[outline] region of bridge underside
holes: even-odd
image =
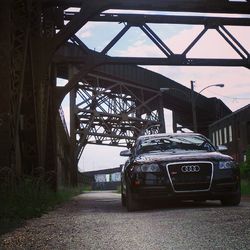
[[[148,128],[153,132],[163,129],[162,117],[162,106],[174,111],[174,120],[185,127],[191,128],[190,102],[186,96],[190,94],[188,89],[169,79],[135,66],[135,65],[230,66],[250,68],[249,52],[225,26],[250,26],[250,1],[204,0],[136,0],[91,0],[9,0],[5,0],[1,2],[0,15],[0,27],[3,34],[0,38],[0,56],[2,63],[0,70],[1,83],[0,100],[0,175],[5,181],[24,175],[42,176],[56,188],[58,180],[58,173],[62,172],[72,185],[77,183],[77,160],[86,142],[128,145],[132,143],[133,139]],[[152,40],[155,45],[163,54],[163,58],[150,58],[107,56],[108,52],[131,27],[137,27]],[[148,23],[203,25],[201,32],[181,54],[174,53],[149,26]],[[124,28],[98,53],[89,49],[75,34],[90,21],[97,22],[125,22]],[[189,58],[188,54],[210,28],[216,31],[230,46],[236,53],[239,58],[220,58],[213,60],[206,58]],[[206,134],[207,124],[230,112],[218,99],[210,99],[200,96],[197,100],[197,111],[199,131]],[[71,123],[73,124],[70,139],[64,131],[58,112],[63,98],[70,92],[71,98]],[[159,87],[174,87],[183,91],[185,97],[179,92],[166,93],[160,98]],[[128,15],[120,12],[125,10],[154,11],[150,16],[148,13]],[[65,87],[56,87],[56,79],[59,76],[69,80]],[[232,17],[216,16],[222,13],[227,14],[237,14]],[[187,13],[173,17],[170,12]],[[165,12],[165,15],[158,15],[159,11]],[[73,11],[67,8],[74,7]]]
[[[176,133],[177,128],[176,125],[193,130],[192,116],[191,95],[190,89],[168,78],[156,73],[137,66],[127,65],[117,65],[109,64],[97,67],[85,76],[78,84],[75,89],[73,111],[75,114],[72,118],[74,119],[73,124],[77,124],[76,130],[71,132],[77,135],[78,148],[77,152],[78,160],[86,143],[116,146],[131,146],[138,135],[146,133],[154,133],[163,132],[165,127],[163,115],[163,107],[173,111],[174,124],[173,129]],[[198,131],[203,134],[208,135],[208,125],[223,117],[231,112],[229,108],[219,99],[215,98],[208,98],[195,92],[197,96],[196,109],[198,120]],[[67,59],[69,54],[72,61],[78,61],[84,53],[77,45],[71,44],[67,44],[57,51],[55,58],[60,58],[62,62],[57,64],[58,77],[63,78],[70,79],[70,72],[79,70],[81,68],[77,63],[72,71],[72,64],[67,64]],[[162,94],[159,88],[169,88],[173,90]]]

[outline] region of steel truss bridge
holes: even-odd
[[[209,66],[229,66],[250,68],[249,52],[229,30],[226,26],[250,26],[250,1],[204,0],[139,0],[135,1],[127,0],[2,0],[0,9],[1,31],[0,41],[1,75],[0,110],[0,177],[5,180],[23,175],[44,175],[52,186],[77,183],[77,163],[87,143],[121,146],[131,146],[135,138],[142,133],[155,133],[164,130],[163,108],[172,109],[174,114],[174,123],[192,129],[191,114],[190,90],[177,82],[137,66],[138,65]],[[111,56],[107,54],[132,27],[137,27],[149,38],[162,53],[163,57],[127,57]],[[148,24],[169,24],[203,25],[203,29],[179,55],[173,51]],[[95,22],[105,22],[124,23],[123,29],[98,53],[90,49],[75,34],[90,21]],[[238,58],[192,58],[188,54],[209,30],[215,30],[237,54]],[[206,134],[210,123],[231,112],[220,100],[199,95],[197,102],[198,131]],[[70,136],[65,132],[62,112],[59,112],[62,100],[70,92]],[[69,80],[64,87],[60,87],[55,84],[58,77]],[[162,94],[158,91],[162,86],[180,90]],[[131,10],[130,14],[126,14],[123,10]],[[220,14],[232,14],[225,17]]]

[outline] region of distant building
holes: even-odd
[[[212,141],[216,146],[221,145],[225,145],[229,148],[227,153],[234,157],[235,161],[241,162],[245,161],[246,153],[247,148],[250,146],[250,103],[248,105],[217,121],[209,126],[209,136]]]
[[[114,190],[118,188],[119,185],[120,187],[121,175],[121,169],[120,167],[118,168],[106,169],[102,170],[92,171],[81,173],[90,180],[88,184],[90,184],[93,190]]]

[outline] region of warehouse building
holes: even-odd
[[[228,149],[227,153],[232,156],[233,156],[236,161],[241,162],[246,161],[246,152],[248,147],[250,147],[250,103],[244,107],[221,119],[210,125],[209,130],[209,136],[212,141],[214,145],[218,146],[219,145],[225,145]]]

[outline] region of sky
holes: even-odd
[[[250,70],[242,67],[205,67],[183,66],[143,66],[146,68],[161,74],[185,86],[190,88],[190,80],[195,81],[195,91],[199,92],[205,87],[211,84],[224,84],[225,88],[217,88],[215,87],[205,90],[202,94],[208,97],[215,97],[219,98],[233,111],[234,111],[250,103]],[[139,28],[131,28],[107,54],[111,56],[124,56],[163,57],[162,53],[144,33]],[[87,145],[79,163],[79,171],[89,171],[93,170],[117,167],[125,162],[126,158],[119,156],[119,153],[123,148],[104,146]],[[156,24],[148,24],[154,31],[167,45],[173,52],[180,53],[184,50],[203,28],[203,26],[197,25]],[[100,23],[88,22],[82,29],[77,32],[77,36],[91,49],[97,51],[101,51],[124,26],[124,23]],[[225,41],[215,30],[209,30],[188,54],[189,57],[208,58],[239,58],[239,56]],[[225,26],[245,48],[250,53],[250,27],[233,27]],[[171,112],[166,110],[165,113],[165,119],[167,132],[172,132],[172,127]],[[63,105],[64,112],[67,120],[69,116],[69,108],[67,98],[66,98]],[[160,13],[164,15],[170,13]],[[236,18],[241,16],[234,15]]]

